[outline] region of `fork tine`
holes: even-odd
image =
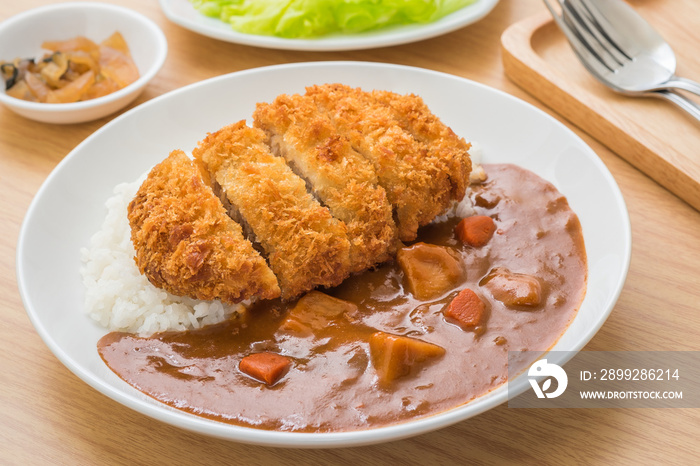
[[[557,0],[562,10],[561,18],[563,23],[567,25],[571,35],[573,35],[574,42],[569,38],[575,50],[584,63],[584,65],[589,64],[598,68],[596,71],[604,75],[608,72],[613,72],[621,65],[610,56],[602,46],[587,30],[585,25],[575,20],[576,13],[566,9],[568,5],[568,0]]]
[[[617,32],[625,29],[625,25],[615,24],[611,23],[608,17],[599,9],[599,0],[576,0],[585,8],[600,32],[612,46],[628,59],[631,60],[635,53],[635,49],[624,36]],[[612,0],[603,0],[607,2]]]
[[[595,1],[587,0],[567,0],[567,3],[576,8],[586,25],[599,41],[610,53],[618,61],[622,64],[632,60],[631,55],[625,51],[618,36],[617,32],[618,28],[610,23],[597,6]]]
[[[562,7],[564,17],[569,23],[570,27],[578,33],[581,40],[600,60],[611,71],[621,67],[626,60],[625,57],[619,56],[619,52],[615,49],[607,45],[605,40],[596,27],[590,20],[587,13],[579,3],[575,0],[559,0]]]
[[[586,50],[585,56],[591,57],[591,61],[595,61],[605,68],[608,72],[614,72],[615,64],[610,64],[606,61],[604,53],[601,57],[599,44],[593,43],[593,45],[591,43],[587,38],[582,35],[580,25],[575,23],[570,14],[563,12],[562,15],[562,21],[569,29],[571,35],[573,35],[576,41],[576,46]],[[570,44],[574,45],[569,37]],[[597,45],[598,47],[593,46]]]
[[[566,37],[582,64],[599,80],[608,73],[612,71],[585,43],[580,37],[577,31],[573,29],[566,21],[563,15],[559,15],[548,0],[543,0],[546,6],[552,15],[555,21]]]

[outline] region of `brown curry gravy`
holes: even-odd
[[[382,426],[437,413],[464,404],[506,381],[508,351],[550,349],[572,320],[585,294],[587,265],[580,223],[563,196],[548,182],[515,165],[484,165],[489,179],[482,185],[473,186],[470,193],[477,214],[492,216],[498,229],[488,244],[480,248],[467,247],[454,238],[454,230],[459,218],[423,227],[418,241],[452,247],[463,260],[464,272],[463,282],[437,299],[425,302],[415,299],[406,289],[402,272],[395,262],[351,278],[338,287],[324,292],[356,304],[359,311],[321,322],[314,336],[301,335],[279,327],[291,305],[273,301],[256,303],[243,317],[194,331],[162,333],[147,338],[121,333],[109,333],[98,342],[99,353],[108,366],[129,384],[163,403],[205,417],[237,425],[285,431],[314,432],[348,431]],[[378,384],[369,353],[369,336],[378,330],[418,338],[445,348],[445,355],[426,362],[411,373],[386,386]],[[537,277],[542,285],[542,304],[534,308],[509,309],[478,284],[496,266]],[[486,303],[486,324],[475,330],[465,330],[445,320],[443,310],[460,289],[467,287],[477,292]],[[269,350],[292,358],[292,368],[274,385],[268,386],[239,371],[238,363],[245,355]]]

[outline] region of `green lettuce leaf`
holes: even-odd
[[[233,29],[239,32],[251,34],[276,36],[286,38],[312,38],[334,33],[347,34],[373,30],[389,26],[418,23],[430,23],[478,0],[190,0],[197,10],[204,15],[219,19],[231,25]]]

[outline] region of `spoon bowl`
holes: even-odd
[[[543,0],[556,23],[565,35],[577,56],[586,69],[600,82],[618,93],[634,96],[654,97],[667,100],[681,108],[700,122],[700,105],[678,93],[677,88],[700,94],[700,84],[675,76],[676,59],[672,49],[649,24],[621,0],[558,0],[561,14],[553,7],[554,0]]]
[[[700,94],[700,85],[687,79],[676,76],[676,57],[673,50],[656,29],[623,0],[566,0],[562,5],[570,23],[577,23],[580,36],[591,50],[599,57],[605,68],[602,73],[608,82],[616,87],[619,92],[634,94],[663,90],[678,89]]]

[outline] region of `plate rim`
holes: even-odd
[[[605,323],[620,295],[627,277],[631,258],[632,240],[629,214],[622,194],[613,176],[592,148],[574,132],[555,117],[527,102],[503,91],[469,79],[438,71],[405,65],[357,61],[324,61],[280,64],[244,70],[214,77],[167,92],[125,112],[89,135],[65,156],[53,169],[36,192],[24,216],[17,241],[16,264],[17,283],[25,310],[34,328],[55,356],[72,372],[94,389],[129,408],[170,425],[218,438],[250,444],[279,447],[319,448],[359,446],[397,440],[440,429],[482,413],[506,401],[509,391],[526,390],[526,378],[516,379],[516,383],[507,382],[480,397],[480,405],[466,416],[460,411],[467,403],[427,417],[387,426],[356,431],[324,433],[309,433],[266,431],[262,437],[259,429],[233,425],[205,419],[164,405],[143,404],[122,390],[118,390],[101,380],[95,380],[89,372],[66,355],[36,315],[26,289],[23,254],[27,239],[28,219],[32,216],[45,192],[49,189],[54,179],[81,153],[82,147],[134,113],[180,94],[221,81],[259,73],[274,73],[293,68],[311,69],[316,68],[353,67],[386,68],[428,75],[441,79],[453,79],[501,96],[540,114],[562,130],[588,152],[589,158],[607,180],[616,197],[626,249],[622,253],[622,269],[614,288],[616,292],[605,301],[606,312],[588,329],[570,351],[572,357],[586,345]],[[177,412],[176,419],[170,419],[173,411]],[[558,361],[564,364],[569,358]]]
[[[210,27],[205,24],[206,20],[216,20],[202,15],[198,21],[179,14],[172,6],[173,2],[190,3],[186,0],[158,0],[161,9],[168,20],[184,28],[204,36],[232,43],[272,49],[306,51],[344,51],[368,49],[400,45],[428,39],[452,32],[482,19],[492,11],[500,0],[479,0],[433,22],[422,25],[408,25],[393,27],[383,30],[372,31],[366,34],[329,36],[316,39],[288,39],[272,36],[246,34],[222,27]]]

